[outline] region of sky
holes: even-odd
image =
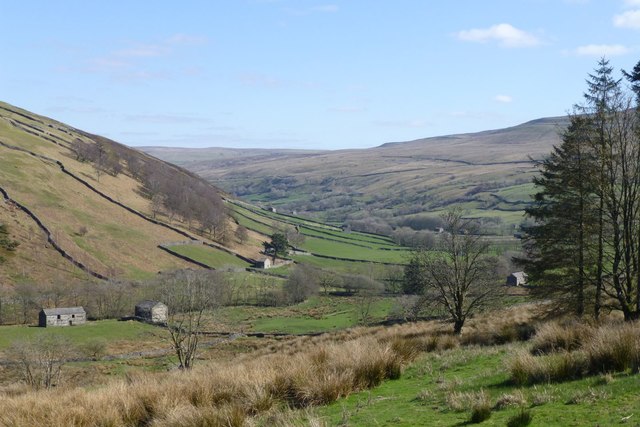
[[[581,101],[588,75],[604,55],[617,70],[631,70],[640,58],[640,0],[213,0],[203,1],[127,0],[91,1],[0,0],[0,100],[131,146],[339,149],[373,147],[384,143],[509,127],[537,118],[563,115]]]

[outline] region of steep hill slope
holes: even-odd
[[[559,134],[568,121],[563,116],[536,120],[506,129],[422,139],[408,142],[389,143],[372,149],[310,152],[280,150],[276,152],[245,150],[245,154],[223,155],[225,149],[208,150],[144,148],[146,152],[181,165],[245,200],[273,205],[287,211],[314,215],[322,219],[340,221],[349,220],[374,226],[414,224],[414,215],[429,212],[433,215],[450,204],[462,205],[475,216],[494,218],[495,223],[510,226],[521,222],[522,210],[529,199],[531,177],[536,171],[531,159],[538,159],[549,153],[553,145],[559,142]],[[513,229],[506,226],[505,233]]]
[[[147,278],[162,270],[194,266],[162,249],[158,245],[197,238],[209,242],[210,233],[202,232],[203,226],[197,221],[171,213],[162,206],[152,206],[149,177],[144,185],[142,175],[161,172],[169,181],[190,183],[189,187],[202,186],[214,200],[219,197],[215,188],[184,170],[101,137],[89,134],[69,126],[0,102],[0,223],[7,224],[11,237],[20,244],[13,253],[3,253],[4,262],[0,263],[0,285],[11,285],[24,282],[46,283],[111,278]],[[90,150],[102,146],[97,158],[89,162],[80,155],[80,149]],[[220,222],[231,224],[227,218]],[[217,218],[226,218],[223,212]]]

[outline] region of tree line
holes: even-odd
[[[586,79],[587,86],[582,104],[574,106],[569,125],[562,134],[562,141],[547,158],[539,163],[540,174],[534,181],[536,190],[533,202],[525,213],[533,222],[525,231],[524,255],[519,261],[528,273],[530,282],[537,293],[555,303],[558,308],[581,316],[590,314],[597,318],[610,311],[621,311],[626,321],[640,318],[640,61],[630,73],[623,70],[620,77],[614,76],[614,69],[606,58],[602,58],[593,72]]]
[[[208,233],[212,239],[224,243],[230,238],[228,223],[228,211],[215,187],[198,177],[177,167],[153,158],[144,156],[136,151],[108,139],[90,135],[92,142],[86,142],[77,137],[72,143],[71,148],[75,155],[77,161],[92,163],[98,180],[103,172],[115,176],[125,172],[142,183],[140,194],[149,200],[151,212],[154,218],[161,214],[167,216],[169,220],[180,219],[190,228],[195,226],[202,233]]]

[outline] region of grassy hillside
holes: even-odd
[[[304,239],[295,245],[299,251],[291,256],[297,262],[319,268],[353,274],[363,274],[380,279],[387,277],[384,266],[405,264],[409,249],[398,246],[389,237],[357,232],[345,232],[338,226],[290,215],[272,212],[227,197],[226,206],[238,224],[229,219],[223,245],[211,240],[213,234],[203,230],[197,222],[155,207],[136,171],[129,168],[130,164],[151,164],[163,162],[148,155],[7,104],[0,104],[0,189],[9,197],[0,204],[0,222],[7,225],[11,238],[20,243],[14,252],[3,251],[0,278],[10,288],[23,283],[47,284],[84,281],[96,278],[150,279],[159,271],[188,267],[238,270],[251,267],[251,261],[261,257],[262,244],[276,231],[297,228]],[[77,140],[87,147],[103,142],[117,148],[120,173],[110,173],[79,157]],[[230,162],[251,159],[256,155],[230,149]],[[272,157],[294,155],[303,157],[314,156],[317,152],[276,152]],[[193,175],[178,167],[162,164],[178,177]],[[271,273],[282,276],[290,274],[291,266],[274,269]],[[249,231],[242,240],[234,233],[240,224]],[[190,239],[198,239],[213,245],[186,244]],[[226,157],[224,150],[215,155]]]
[[[565,117],[536,120],[506,129],[385,144],[373,149],[307,153],[279,151],[273,153],[246,149],[242,155],[234,149],[234,155],[216,156],[220,149],[208,150],[144,148],[148,152],[181,165],[245,200],[267,206],[274,206],[283,211],[313,216],[328,221],[365,220],[375,217],[392,226],[402,225],[405,218],[427,212],[433,217],[452,203],[466,208],[473,216],[492,219],[498,231],[508,235],[522,219],[522,211],[529,199],[531,179],[536,171],[530,159],[539,159],[549,153],[553,145],[559,142],[558,134],[566,123]]]
[[[159,244],[187,240],[199,230],[177,217],[171,218],[161,212],[152,212],[150,199],[144,195],[141,182],[129,168],[129,163],[143,165],[161,165],[177,177],[186,176],[198,180],[188,172],[166,164],[155,158],[69,126],[4,103],[0,103],[0,188],[9,199],[0,201],[0,222],[8,226],[11,237],[20,243],[14,253],[3,254],[4,262],[0,267],[0,280],[8,286],[26,282],[45,283],[85,280],[92,276],[137,279],[151,277],[162,270],[186,267],[192,265],[160,249]],[[74,147],[79,141],[89,148],[99,141],[108,143],[119,156],[115,161],[121,169],[121,173],[108,173],[87,161],[79,161]],[[157,215],[158,220],[172,225],[174,230],[150,220]],[[207,240],[207,235],[197,237]]]

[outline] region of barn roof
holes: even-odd
[[[61,307],[59,308],[43,308],[42,311],[46,316],[55,315],[59,315],[82,314],[86,314],[83,307]]]
[[[511,276],[513,276],[519,279],[525,279],[529,276],[523,271],[521,271],[517,272],[511,273]]]
[[[136,308],[149,310],[150,309],[158,305],[166,305],[162,303],[162,302],[150,300],[145,300],[136,304]]]

